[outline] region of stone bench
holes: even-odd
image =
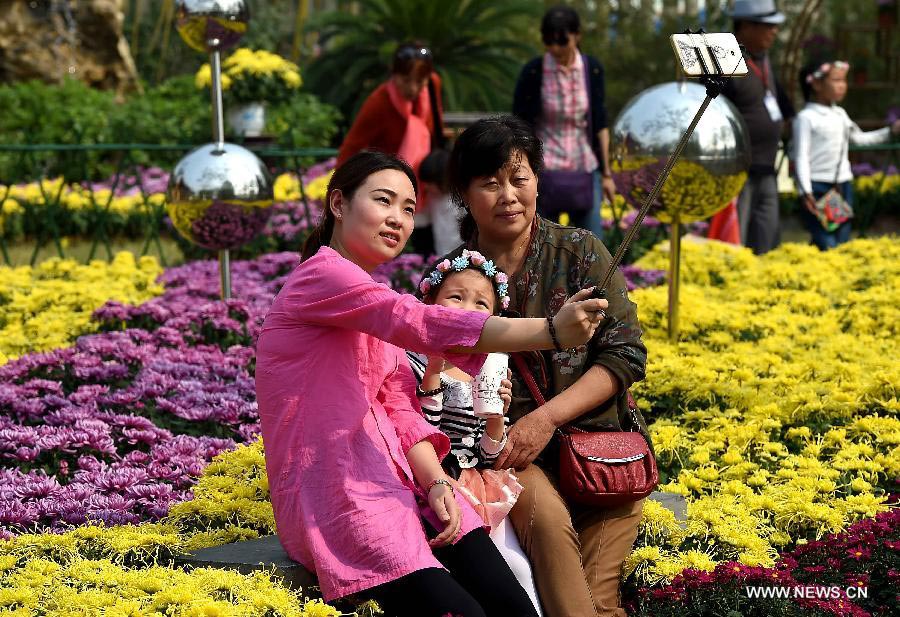
[[[277,537],[273,535],[196,551],[178,559],[178,563],[190,567],[214,567],[235,570],[246,575],[261,570],[273,572],[275,576],[283,579],[284,584],[293,589],[306,591],[310,587],[317,587],[316,577],[301,565],[288,557]],[[687,516],[686,502],[683,496],[673,493],[653,492],[649,498],[655,500],[674,512],[677,521],[685,522]]]
[[[243,574],[249,574],[262,570],[273,573],[275,577],[283,579],[284,584],[294,590],[301,590],[309,596],[318,594],[306,593],[308,588],[318,586],[315,575],[298,563],[289,558],[276,535],[271,535],[259,538],[198,550],[175,560],[181,565],[193,568],[210,567],[235,570]]]

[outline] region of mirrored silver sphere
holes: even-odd
[[[186,44],[195,50],[207,53],[226,50],[237,44],[246,32],[250,16],[248,0],[175,0],[175,21],[177,31]]]
[[[716,213],[739,193],[745,181],[750,159],[749,140],[742,117],[730,101],[722,95],[713,100],[703,115],[650,212],[654,216],[665,222],[671,222],[676,213],[682,223],[702,220]],[[611,164],[617,189],[633,207],[639,208],[704,100],[706,92],[704,86],[691,82],[671,82],[648,88],[630,100],[616,120],[612,129]]]
[[[268,219],[273,201],[273,179],[262,161],[252,152],[240,146],[227,143],[221,146],[210,142],[190,152],[178,162],[170,178],[167,193],[167,210],[174,227],[182,236],[200,246],[216,250],[236,248],[255,237],[263,228]]]

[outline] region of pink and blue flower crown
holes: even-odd
[[[841,69],[849,69],[850,64],[845,61],[835,61],[834,63],[826,62],[822,64],[815,70],[806,76],[806,83],[811,83],[815,80],[820,80],[827,76],[830,71],[834,68]]]
[[[435,268],[428,277],[422,279],[419,285],[420,292],[424,295],[437,290],[444,280],[446,274],[450,272],[460,272],[469,268],[477,270],[486,276],[493,284],[500,299],[500,304],[503,310],[509,309],[510,299],[508,292],[509,277],[497,268],[493,262],[477,251],[471,251],[464,249],[461,255],[452,260],[446,259],[437,264]]]

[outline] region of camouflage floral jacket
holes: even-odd
[[[608,288],[609,316],[587,345],[561,352],[549,351],[527,354],[527,364],[547,400],[571,386],[587,369],[596,364],[602,365],[618,378],[620,389],[618,394],[579,418],[574,425],[589,430],[638,430],[650,441],[645,422],[638,411],[632,414],[626,401],[627,389],[635,382],[644,379],[647,351],[641,340],[642,332],[637,316],[636,305],[628,297],[625,280],[620,272],[616,272]],[[584,288],[600,283],[612,258],[606,247],[593,234],[578,228],[561,226],[536,216],[526,258],[520,271],[510,279],[509,291],[511,298],[509,316],[542,317],[556,314],[567,297]],[[513,398],[509,414],[512,423],[537,407],[525,383],[511,362],[513,370]],[[477,235],[467,245],[459,247],[445,257],[452,259],[464,249],[479,250]]]

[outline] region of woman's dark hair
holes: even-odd
[[[516,152],[523,153],[535,175],[541,171],[543,164],[542,144],[525,121],[513,115],[502,115],[477,121],[459,135],[450,156],[449,177],[451,194],[457,205],[467,211],[461,225],[461,236],[464,241],[470,240],[476,229],[475,222],[465,205],[463,196],[472,181],[477,178],[494,174],[510,162]]]
[[[391,74],[410,75],[417,79],[422,79],[430,75],[433,70],[433,57],[429,48],[418,42],[408,42],[398,46],[393,56],[391,68]]]
[[[823,64],[828,63],[834,66],[836,59],[829,57],[825,57],[812,60],[802,67],[798,78],[802,93],[805,101],[810,101],[813,94],[812,84],[808,81],[808,77],[814,74]]]
[[[569,6],[563,5],[557,5],[547,10],[542,19],[541,26],[541,33],[543,42],[547,45],[556,44],[563,45],[567,42],[569,35],[580,34],[580,20],[577,12]]]
[[[447,170],[450,154],[446,149],[438,148],[431,151],[422,161],[419,168],[419,179],[423,182],[427,182],[435,185],[444,193],[449,192],[448,175]]]
[[[418,186],[415,174],[408,164],[395,156],[380,151],[364,150],[353,156],[335,170],[327,186],[324,211],[320,222],[304,242],[301,252],[301,261],[311,258],[322,246],[328,245],[331,241],[335,223],[335,218],[330,208],[330,202],[335,190],[340,190],[345,200],[350,201],[359,187],[373,174],[383,170],[391,169],[403,172],[409,178],[415,192],[418,193]]]

